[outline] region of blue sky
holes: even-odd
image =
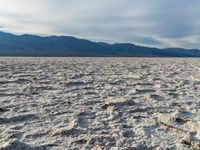
[[[15,33],[25,33],[45,35],[50,35],[54,34],[59,35],[69,35],[87,39],[114,43],[115,42],[129,42],[141,45],[155,47],[171,47],[200,48],[200,0],[120,0],[0,0],[0,30]]]

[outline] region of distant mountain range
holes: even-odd
[[[44,37],[26,34],[22,35],[16,35],[4,32],[0,32],[0,56],[59,56],[63,57],[68,56],[77,56],[84,57],[89,56],[87,57],[98,56],[109,56],[118,57],[122,56],[129,57],[200,57],[200,50],[194,49],[170,48],[162,49],[137,46],[133,44],[127,43],[121,43],[111,44],[100,42],[93,42],[88,40],[80,39],[69,36],[54,36]]]

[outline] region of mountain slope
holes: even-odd
[[[93,42],[88,40],[80,39],[68,36],[54,36],[44,37],[26,34],[22,35],[15,35],[8,33],[0,32],[0,56],[118,56],[123,56],[156,57],[200,57],[200,50],[189,50],[178,48],[174,48],[162,49],[143,47],[128,43],[121,43],[113,44]]]

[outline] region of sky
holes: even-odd
[[[162,48],[171,47],[196,48],[200,49],[200,0],[0,0],[0,31],[4,31],[19,34],[25,34],[23,33],[42,35],[68,35],[91,40],[113,43],[120,42],[130,42],[139,45]]]

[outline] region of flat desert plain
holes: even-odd
[[[200,149],[200,59],[176,58],[16,58],[0,58],[0,150],[70,150],[74,149],[119,150],[169,150],[173,149],[184,150]]]

